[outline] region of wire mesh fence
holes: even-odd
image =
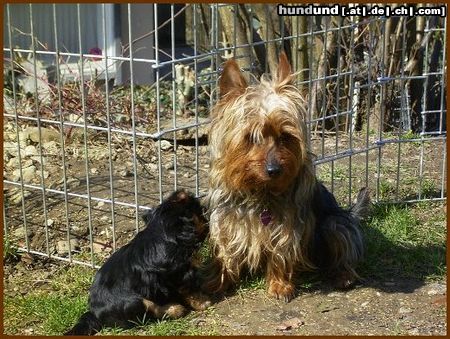
[[[279,52],[285,50],[297,75],[297,84],[308,100],[310,146],[314,154],[317,176],[331,188],[342,204],[349,205],[360,187],[368,186],[375,200],[381,202],[446,200],[446,20],[436,12],[429,16],[370,16],[308,15],[284,16],[278,5],[200,4],[176,5],[154,4],[9,4],[4,7],[4,127],[4,236],[21,250],[66,261],[96,266],[111,252],[129,240],[144,225],[139,216],[174,189],[185,188],[202,197],[207,190],[208,160],[207,138],[210,108],[217,98],[216,84],[223,62],[234,56],[241,68],[257,77],[275,71]],[[392,4],[390,9],[402,7]]]

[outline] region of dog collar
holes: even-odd
[[[267,209],[265,209],[260,213],[260,217],[261,223],[265,226],[267,226],[272,220],[272,216],[271,212]]]

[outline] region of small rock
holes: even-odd
[[[91,168],[90,170],[91,174],[99,174],[99,170],[96,168]]]
[[[24,152],[24,156],[34,156],[39,154],[38,151],[35,146],[31,145],[29,145],[25,147]]]
[[[287,331],[298,328],[304,324],[304,321],[303,321],[298,318],[291,318],[276,326],[275,329],[278,331]]]
[[[22,168],[22,178],[24,183],[29,183],[35,178],[36,174],[36,167],[34,166],[28,166],[30,167]],[[12,179],[15,181],[20,181],[21,177],[20,169],[17,169],[13,171],[14,178]]]
[[[17,157],[18,155],[18,147],[16,142],[5,142],[3,143],[4,155],[8,155],[12,157]],[[21,155],[24,150],[22,147],[21,150]]]
[[[27,197],[31,195],[31,192],[29,191],[24,190],[22,194],[22,192],[21,189],[16,189],[11,195],[10,197],[10,201],[12,205],[17,205],[21,203],[22,203],[22,199]]]
[[[361,305],[361,307],[366,307],[369,303],[367,300],[365,303],[364,301]]]
[[[172,148],[172,144],[169,141],[165,140],[161,140],[160,146],[161,150],[165,150],[163,151],[170,150]]]
[[[16,157],[12,157],[8,162],[6,165],[6,167],[15,168],[19,167],[19,159]]]
[[[173,170],[174,168],[174,163],[172,162],[165,164],[164,167],[165,170]]]
[[[153,172],[157,172],[158,170],[158,165],[154,163],[149,163],[148,165],[147,163],[148,170]]]
[[[75,235],[78,236],[85,236],[88,234],[89,230],[87,226],[85,227],[76,225],[72,225],[70,229],[70,233]]]
[[[419,333],[420,333],[418,328],[414,328],[408,331],[408,335],[419,335]]]
[[[20,131],[19,134],[19,142],[22,144],[26,145],[28,140],[29,140],[29,132],[25,130],[24,131]]]
[[[97,207],[102,207],[106,204],[102,201],[99,201],[97,204]]]
[[[31,334],[35,331],[34,330],[33,328],[28,328],[30,329],[26,329],[25,332],[27,334]]]
[[[72,177],[73,178],[67,178],[67,179],[66,183],[68,188],[73,189],[79,186],[80,184],[80,180],[76,178]],[[62,184],[64,184],[64,179],[63,179],[59,182]]]
[[[402,307],[399,309],[399,313],[401,314],[405,314],[412,313],[412,310],[410,308],[406,307]]]
[[[56,250],[58,254],[62,255],[63,254],[68,254],[69,252],[69,244],[67,240],[61,240],[57,242]],[[79,243],[77,239],[73,238],[71,239],[70,240],[70,247],[71,253],[79,248]]]
[[[43,147],[48,153],[57,154],[58,154],[58,147],[56,142],[54,141],[51,141],[43,143]]]
[[[60,137],[58,133],[52,129],[40,127],[40,137],[42,138],[39,138],[39,128],[37,127],[29,127],[25,130],[28,132],[30,140],[38,144],[41,140],[43,144],[47,142],[54,141],[58,141]]]
[[[33,160],[29,159],[28,159],[22,162],[22,168],[24,168],[29,167],[33,165]]]
[[[133,172],[129,170],[126,169],[126,170],[119,171],[121,172],[119,173],[121,177],[131,177],[133,176]]]
[[[31,156],[30,159],[32,161],[34,161],[40,164],[45,165],[47,162],[45,157],[37,156]]]
[[[328,294],[327,297],[338,297],[340,294],[337,292],[332,292]]]
[[[23,225],[12,232],[12,236],[16,238],[24,239],[25,237],[25,228]],[[27,229],[27,233],[29,238],[33,236],[34,234],[32,230],[28,228]]]
[[[112,248],[109,246],[105,244],[94,242],[93,245],[93,252],[96,253],[101,253],[106,252],[108,253],[112,251]]]
[[[48,220],[47,218],[47,226],[50,227],[54,224],[54,220],[49,218]]]
[[[431,296],[438,295],[442,295],[446,294],[446,286],[445,284],[437,283],[433,283],[428,286],[429,290],[428,289],[427,294]]]
[[[103,147],[97,147],[99,148],[95,148],[91,149],[89,155],[90,159],[97,160],[101,160],[109,158],[110,153],[109,152],[109,148]]]

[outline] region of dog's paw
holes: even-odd
[[[189,305],[193,309],[197,311],[202,311],[209,307],[212,303],[209,297],[206,295],[202,293],[196,293],[194,294],[186,295],[185,298],[186,301]]]
[[[191,306],[192,308],[197,311],[202,311],[206,309],[212,305],[212,303],[210,300],[206,300],[202,301],[197,300],[193,302],[192,301]]]
[[[357,279],[353,273],[347,271],[343,271],[337,274],[336,274],[333,281],[333,285],[338,289],[348,289],[352,288],[355,284],[357,280]]]
[[[278,299],[285,300],[283,301],[288,302],[290,301],[294,298],[295,294],[295,288],[293,284],[289,282],[271,281],[269,284],[268,293],[269,295]]]
[[[177,319],[183,316],[187,313],[187,310],[183,305],[179,304],[173,304],[165,306],[167,307],[164,312],[164,317],[167,317],[171,319]]]

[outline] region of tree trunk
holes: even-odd
[[[224,33],[225,31],[226,41],[222,43],[238,47],[235,50],[235,58],[240,68],[248,70],[251,69],[251,61],[255,59],[256,57],[247,36],[246,26],[242,19],[242,17],[235,12],[240,10],[237,4],[236,6],[222,6],[218,9]]]
[[[410,85],[411,117],[411,130],[416,133],[423,131],[422,105],[423,91],[423,87],[424,79],[411,79]],[[412,66],[410,70],[410,75],[415,76],[423,74],[423,70],[424,62],[423,63],[424,46],[422,46],[422,40],[424,36],[425,21],[425,17],[416,17],[416,41],[409,57],[409,62]]]
[[[326,77],[329,73],[330,69],[335,68],[337,59],[336,57],[337,45],[337,30],[328,30],[326,34],[324,34],[324,48],[322,49],[317,66],[317,75],[318,79]],[[311,108],[312,118],[326,117],[330,104],[326,93],[327,83],[325,79],[314,81],[312,88]],[[336,28],[336,21],[323,16],[323,20],[330,20],[324,24],[326,25],[330,24],[332,28]],[[323,129],[330,128],[336,126],[329,119],[325,119],[325,126],[322,126]],[[316,129],[318,128],[318,124],[316,124]]]
[[[271,19],[269,11],[269,5],[263,4],[253,4],[252,7],[261,25],[260,34],[262,39],[267,42],[266,47],[267,60],[269,68],[270,74],[276,74],[277,67],[278,61],[279,50],[274,40],[276,36],[275,33],[274,23]]]
[[[308,80],[310,76],[309,73],[309,63],[308,50],[307,37],[303,34],[307,33],[307,16],[291,16],[291,31],[293,36],[298,37],[293,40],[292,45],[292,64],[293,68],[296,72],[300,72],[297,78],[299,82],[303,82]],[[308,85],[302,85],[303,88]]]

